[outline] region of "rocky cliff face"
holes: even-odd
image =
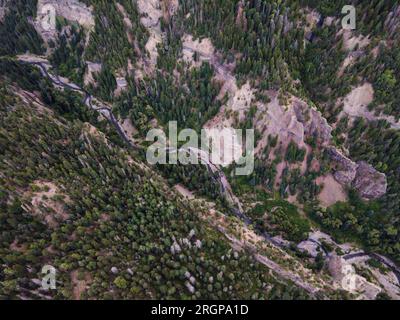
[[[362,162],[357,163],[356,177],[355,178],[352,185],[358,192],[362,198],[367,199],[376,199],[382,197],[386,193],[387,189],[387,180],[386,175],[377,171],[377,170],[367,163],[362,161]]]
[[[319,146],[327,149],[329,157],[333,163],[334,168],[334,177],[338,182],[344,186],[355,188],[363,199],[375,199],[379,198],[385,194],[387,189],[387,180],[385,175],[379,172],[366,162],[362,162],[356,163],[346,156],[338,149],[332,145],[332,128],[320,112],[303,101],[297,98],[293,98],[291,105],[283,114],[291,119],[291,123],[296,123],[298,130],[291,130],[293,141],[300,145],[304,143],[304,137],[315,137]],[[287,130],[292,126],[286,126]],[[279,121],[277,118],[273,120]]]
[[[307,104],[299,99],[295,98],[293,101],[293,109],[296,115],[297,120],[304,125],[304,134],[307,136],[313,136],[317,138],[319,144],[324,145],[328,145],[330,142],[332,137],[331,133],[333,128],[328,124],[327,120],[323,117],[319,111],[311,107]]]
[[[328,150],[328,154],[330,158],[334,163],[336,167],[334,174],[335,179],[341,184],[349,187],[354,180],[356,176],[357,164],[348,158],[340,151],[334,147],[330,147]]]
[[[343,186],[356,189],[361,197],[365,199],[375,199],[380,197],[386,193],[387,185],[387,180],[385,175],[379,172],[365,162],[359,163],[354,162],[339,149],[333,145],[332,132],[332,128],[324,117],[315,107],[311,106],[302,100],[296,97],[292,97],[286,106],[282,106],[279,100],[276,92],[270,92],[269,96],[271,100],[269,104],[257,103],[258,110],[255,118],[257,118],[256,127],[266,137],[270,134],[274,136],[278,136],[280,141],[285,145],[291,141],[295,142],[299,147],[304,148],[306,137],[314,137],[320,149],[326,149],[334,170],[333,171],[334,178]],[[265,147],[266,139],[261,139],[255,151],[260,152]]]
[[[332,147],[328,151],[331,158],[336,164],[337,168],[334,174],[335,179],[341,184],[355,189],[363,199],[376,199],[381,197],[387,192],[387,180],[386,176],[367,163],[363,161],[356,163],[345,156],[338,150]]]

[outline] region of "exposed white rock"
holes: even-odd
[[[336,21],[336,18],[331,16],[329,16],[325,18],[324,23],[327,26],[332,26],[332,23],[333,25]]]
[[[186,282],[185,284],[190,293],[192,293],[192,295],[195,291],[194,285],[193,287],[189,282]]]
[[[357,59],[364,55],[365,54],[364,51],[360,50],[358,50],[356,51],[350,52],[343,62],[338,72],[338,77],[342,77],[346,68],[353,65]]]
[[[192,229],[191,230],[189,233],[188,238],[190,239],[195,236],[195,231],[196,230]]]
[[[297,248],[301,251],[308,253],[310,256],[314,258],[317,257],[317,256],[320,251],[319,246],[317,243],[307,240],[300,242],[297,246]]]
[[[195,245],[197,248],[201,249],[202,245],[202,244],[201,240],[197,239],[199,240],[196,240]]]
[[[114,274],[117,274],[119,272],[117,266],[116,268],[115,266],[111,268],[111,272]]]
[[[174,242],[171,247],[170,250],[172,254],[176,254],[181,252],[182,250],[178,243],[176,242]]]
[[[78,23],[87,29],[92,30],[95,24],[92,8],[77,0],[38,0],[37,7],[37,16],[34,25],[38,32],[46,42],[56,37],[56,30],[55,25],[43,23],[44,21],[48,21],[54,9],[55,15],[61,16],[68,20],[73,21]]]

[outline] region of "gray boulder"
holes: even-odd
[[[358,167],[357,168],[356,176],[353,182],[353,186],[358,192],[361,197],[365,199],[376,199],[382,197],[386,193],[387,189],[387,179],[385,175],[377,170],[367,163],[363,161],[357,163]]]
[[[335,164],[336,168],[334,176],[337,181],[343,185],[350,186],[354,180],[356,176],[357,168],[357,164],[355,163],[340,152],[340,151],[333,147],[328,149],[328,153],[331,159]]]

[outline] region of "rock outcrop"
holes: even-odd
[[[257,129],[266,136],[270,134],[279,136],[279,140],[285,142],[293,141],[300,147],[304,147],[306,137],[313,137],[316,141],[319,147],[326,150],[329,158],[333,166],[333,175],[336,181],[343,186],[356,189],[361,197],[365,199],[377,199],[386,193],[387,185],[387,180],[385,175],[379,172],[365,162],[356,163],[349,158],[339,149],[333,145],[332,136],[332,128],[324,117],[315,107],[311,106],[297,97],[292,97],[289,104],[285,107],[281,106],[276,93],[270,93],[271,102],[267,105],[259,103],[256,117],[262,120],[257,122]],[[256,153],[263,149],[263,139],[256,148]]]
[[[331,131],[332,133],[332,128],[318,110],[314,109],[304,102],[296,98],[292,102],[294,112],[295,112],[297,120],[303,124],[304,128],[304,134],[307,136],[313,136],[317,138],[319,143],[323,145],[329,144],[332,138]]]
[[[387,192],[387,179],[385,174],[381,173],[367,163],[363,161],[356,163],[351,160],[342,154],[340,151],[333,147],[328,149],[328,153],[331,159],[336,163],[337,167],[334,176],[337,181],[343,185],[354,188],[363,199],[376,199],[381,197]]]
[[[387,179],[385,174],[379,172],[369,164],[363,161],[357,163],[357,169],[356,176],[353,182],[353,186],[358,192],[362,198],[367,199],[376,199],[382,197],[386,193],[387,189]]]
[[[350,186],[354,180],[356,176],[357,164],[348,158],[340,151],[333,147],[327,149],[329,157],[334,163],[336,167],[334,174],[334,178],[343,185]]]
[[[304,102],[294,97],[292,103],[292,107],[295,114],[296,122],[301,123],[304,131],[304,136],[315,137],[319,145],[327,148],[328,154],[335,167],[334,177],[338,182],[344,186],[355,188],[359,194],[364,199],[376,199],[381,197],[387,192],[387,179],[385,174],[379,172],[366,162],[362,162],[356,163],[343,154],[341,151],[332,145],[332,129],[325,118],[315,109],[309,106]]]
[[[387,180],[385,174],[379,172],[366,162],[362,162],[356,163],[343,154],[341,151],[332,145],[332,129],[325,118],[315,109],[309,106],[304,102],[296,98],[292,102],[293,109],[295,113],[297,121],[301,123],[304,129],[304,136],[315,137],[319,145],[327,148],[328,154],[335,167],[334,177],[338,182],[344,186],[355,188],[359,194],[364,199],[376,199],[381,197],[387,192]]]
[[[344,259],[336,254],[332,254],[328,261],[328,270],[332,277],[333,277],[334,281],[338,282],[342,281],[343,277],[345,276],[343,272],[345,262]]]
[[[74,21],[88,29],[91,30],[95,25],[94,17],[92,12],[92,8],[77,0],[39,0],[37,4],[37,16],[34,25],[37,31],[42,37],[47,42],[55,39],[57,32],[55,25],[46,27],[43,21],[49,21],[49,15],[53,14],[52,10],[56,15],[61,16],[70,21]]]

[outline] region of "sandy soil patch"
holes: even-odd
[[[237,26],[239,26],[246,30],[247,28],[247,20],[244,14],[244,1],[240,1],[238,7],[238,11],[235,22]]]
[[[336,23],[336,18],[332,16],[329,16],[325,18],[324,24],[327,26],[332,26],[332,24]]]
[[[321,252],[322,252],[318,244],[312,241],[306,240],[301,242],[297,245],[297,247],[300,251],[308,253],[311,257],[315,258]]]
[[[120,3],[116,2],[116,6],[119,12],[122,14],[123,18],[123,22],[126,28],[130,30],[133,28],[133,25],[130,19],[129,18],[127,13],[125,9]],[[128,36],[130,35],[128,32]]]
[[[186,198],[190,200],[194,199],[195,198],[192,192],[186,188],[183,185],[179,184],[178,184],[173,187],[179,192],[177,193],[179,193]]]
[[[348,115],[353,116],[361,116],[365,113],[365,108],[373,101],[374,97],[374,91],[372,85],[367,82],[361,86],[354,89],[345,97],[344,102],[344,110]]]
[[[233,97],[233,98],[228,101],[228,107],[233,111],[238,111],[240,115],[240,120],[243,120],[244,116],[244,111],[249,110],[251,106],[252,101],[254,98],[254,89],[252,89],[248,81],[241,88],[236,91],[234,96]]]
[[[182,43],[183,49],[182,47],[183,60],[193,67],[200,67],[203,61],[207,61],[210,62],[214,54],[215,50],[213,44],[209,38],[199,39],[194,40],[192,35],[185,34],[182,38]],[[194,61],[194,55],[196,52],[198,55],[198,61]]]
[[[376,116],[372,110],[372,112],[367,109],[368,105],[373,102],[374,98],[374,91],[373,86],[367,82],[362,85],[358,87],[353,89],[344,99],[338,99],[337,105],[343,102],[344,106],[341,115],[345,114],[351,117],[351,118],[362,117],[369,121],[380,120],[385,120],[391,124],[392,128],[396,129],[400,129],[400,121],[396,121],[396,119],[392,116],[384,115]]]
[[[320,162],[316,159],[314,158],[311,162],[310,167],[310,171],[313,172],[319,172],[321,168]]]
[[[212,149],[211,156],[211,162],[214,164],[220,165],[225,167],[235,161],[239,160],[241,156],[243,151],[242,146],[242,136],[236,132],[236,130],[232,128],[228,128],[218,128],[208,129],[206,132],[207,136],[210,140],[210,145]]]
[[[118,97],[119,96],[123,93],[122,92],[126,91],[128,87],[128,83],[125,76],[121,74],[117,74],[116,79],[115,77],[116,81],[117,87],[114,91],[114,96]]]
[[[294,204],[298,206],[299,206],[297,199],[298,194],[297,193],[293,195],[290,194],[287,198],[287,201],[292,204]]]
[[[150,55],[150,64],[154,67],[154,69],[157,64],[158,54],[158,45],[162,43],[162,38],[161,34],[156,32],[152,32],[150,35],[148,42],[147,42],[145,47],[148,52]]]
[[[48,114],[52,115],[54,114],[53,110],[50,109],[41,101],[39,96],[38,96],[34,93],[27,91],[21,89],[16,87],[12,87],[14,95],[19,98],[27,105],[31,105],[35,107],[38,113],[43,114]],[[63,125],[58,121],[56,122],[61,125]]]
[[[127,67],[128,74],[134,74],[136,82],[138,82],[144,78],[144,74],[151,74],[154,70],[154,65],[151,65],[149,59],[144,55],[139,47],[138,41],[135,38],[133,32],[133,24],[128,15],[125,9],[120,3],[116,3],[118,11],[122,14],[124,26],[126,30],[126,34],[128,39],[129,44],[132,46],[138,58],[135,66],[133,66],[132,62],[129,57]],[[117,90],[117,95],[119,92]],[[117,83],[118,85],[118,78]]]
[[[330,174],[316,179],[316,184],[323,187],[322,191],[318,196],[319,201],[320,201],[322,206],[328,207],[338,202],[342,202],[347,201],[347,197],[346,193],[341,184],[337,182],[333,176]]]

